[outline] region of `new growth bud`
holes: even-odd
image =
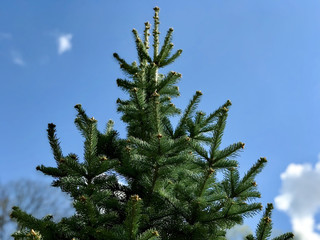
[[[82,202],[84,202],[88,199],[83,195],[81,196],[80,196],[79,200]]]
[[[51,123],[49,123],[48,126],[48,128],[55,128],[57,126],[55,124]]]
[[[145,22],[145,25],[146,29],[150,29],[151,25],[149,22]]]
[[[268,223],[272,222],[270,221],[272,220],[268,217],[264,217],[264,221]]]
[[[37,234],[32,228],[30,232],[32,234],[30,235],[37,236]]]
[[[133,201],[137,201],[136,202],[141,200],[141,198],[137,195],[132,195],[131,198]]]
[[[158,91],[154,91],[154,94],[153,92],[152,97],[159,97],[161,95],[156,92]]]
[[[125,147],[128,152],[132,151],[130,150],[132,149],[128,146]]]
[[[241,147],[243,150],[245,146],[245,143],[240,143],[242,144]]]
[[[159,235],[158,231],[153,231],[152,234],[153,235],[157,237],[159,237]]]
[[[81,104],[77,104],[73,107],[76,109],[80,109],[81,108]]]
[[[272,210],[273,208],[273,204],[272,203],[268,203],[267,205],[267,209],[268,208]]]
[[[261,157],[259,160],[259,162],[263,162],[266,163],[267,161],[268,160],[264,157]]]
[[[199,90],[195,92],[197,93],[196,94],[199,96],[203,95],[203,93]]]

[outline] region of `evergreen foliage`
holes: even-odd
[[[97,120],[86,115],[81,105],[76,105],[77,114],[75,124],[84,138],[84,158],[81,162],[76,154],[64,155],[60,147],[55,124],[48,124],[48,137],[57,167],[38,166],[36,169],[54,178],[52,185],[71,195],[76,213],[72,217],[64,218],[59,222],[54,222],[51,215],[38,220],[15,206],[11,215],[25,230],[13,234],[15,239],[40,239],[51,240],[58,239],[65,240],[75,239],[88,240],[103,239],[126,240],[144,240],[159,239],[170,240],[225,239],[226,230],[237,224],[241,224],[244,218],[252,216],[262,209],[262,205],[254,201],[260,197],[255,180],[256,175],[263,169],[267,162],[265,158],[260,158],[247,172],[244,176],[240,177],[236,156],[244,147],[244,143],[238,142],[221,149],[221,142],[231,104],[229,99],[215,111],[208,115],[197,109],[202,93],[197,91],[183,112],[172,103],[172,99],[179,96],[179,89],[176,85],[181,78],[182,74],[172,71],[166,74],[158,73],[160,69],[174,62],[181,55],[182,50],[173,51],[172,37],[173,29],[169,29],[160,48],[159,40],[159,8],[155,7],[152,51],[150,51],[150,23],[146,23],[142,39],[134,28],[133,33],[135,39],[139,62],[128,63],[115,52],[114,57],[119,63],[127,79],[117,79],[117,85],[130,96],[127,100],[117,99],[118,110],[127,126],[127,139],[121,139],[113,128],[113,122],[109,121],[104,132],[97,130]],[[268,239],[271,231],[271,205],[268,205],[265,213],[257,228],[256,237],[249,235],[247,239]],[[177,126],[173,127],[170,120],[171,116],[180,116]],[[291,239],[293,234],[287,233],[273,240]],[[116,176],[122,176],[128,184],[120,183]],[[223,173],[223,180],[219,179],[217,173]]]

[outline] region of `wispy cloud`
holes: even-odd
[[[60,55],[66,52],[66,51],[70,51],[72,48],[72,42],[71,42],[73,35],[69,33],[70,34],[60,34],[57,39],[58,45],[58,54]]]
[[[16,51],[12,51],[11,53],[11,57],[14,64],[21,66],[25,66],[26,64],[22,57],[20,53]]]
[[[307,240],[320,240],[320,234],[316,231],[320,226],[316,224],[315,216],[320,208],[320,190],[319,186],[320,180],[320,158],[318,162],[314,167],[310,164],[289,164],[285,172],[281,174],[282,185],[281,190],[281,194],[275,198],[275,203],[277,208],[285,212],[290,216],[292,225],[293,231],[297,237],[296,239]]]
[[[0,32],[0,40],[7,40],[12,38],[12,35],[10,33]]]
[[[252,231],[248,225],[235,225],[235,226],[228,230],[226,234],[226,238],[229,240],[243,240],[247,235],[252,234]]]

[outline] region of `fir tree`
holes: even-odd
[[[221,149],[221,143],[231,102],[228,100],[212,113],[208,114],[196,109],[203,92],[197,90],[185,110],[181,112],[173,103],[172,99],[179,96],[179,89],[176,85],[181,78],[182,74],[172,71],[166,74],[160,73],[160,69],[174,62],[181,55],[182,50],[173,51],[172,37],[173,29],[169,29],[160,48],[159,41],[159,8],[155,7],[154,23],[152,34],[154,43],[150,47],[150,23],[145,23],[144,33],[141,39],[136,29],[132,31],[135,39],[139,62],[128,63],[115,52],[114,57],[119,63],[127,79],[117,79],[117,85],[129,95],[127,100],[117,99],[118,110],[122,115],[122,120],[127,126],[127,139],[121,139],[113,128],[113,122],[109,121],[104,132],[97,130],[97,120],[88,116],[80,104],[76,105],[77,114],[75,124],[84,138],[84,158],[81,162],[76,154],[64,155],[60,147],[55,124],[48,124],[48,137],[57,167],[48,167],[40,165],[36,169],[54,178],[52,186],[58,187],[72,197],[76,214],[55,223],[52,216],[47,216],[42,219],[37,219],[14,206],[11,216],[25,229],[12,235],[17,239],[69,240],[73,239],[90,240],[103,239],[126,240],[170,239],[179,240],[225,239],[226,230],[237,224],[241,224],[244,218],[252,216],[262,209],[262,205],[254,201],[260,197],[255,180],[256,175],[261,171],[267,162],[266,158],[260,158],[241,178],[238,169],[237,155],[244,147],[244,143],[238,142]],[[256,236],[250,235],[246,239],[269,240],[271,229],[271,205],[268,205],[265,213],[257,228]],[[177,126],[173,127],[170,120],[171,116],[181,116]],[[287,233],[273,240],[291,239],[294,235]],[[120,184],[116,176],[122,176],[128,184]],[[223,180],[219,179],[216,173],[223,173]]]

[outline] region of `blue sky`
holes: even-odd
[[[165,33],[170,26],[174,28],[174,45],[184,50],[182,56],[165,71],[174,70],[182,73],[183,77],[180,86],[182,96],[175,101],[176,105],[183,108],[197,89],[204,93],[200,108],[206,112],[212,111],[229,99],[233,102],[224,138],[223,145],[239,141],[246,142],[246,148],[239,159],[243,173],[261,156],[266,156],[270,163],[257,179],[263,203],[272,202],[281,194],[286,196],[279,199],[282,211],[274,210],[274,226],[286,232],[292,228],[291,222],[298,221],[297,215],[306,221],[295,225],[309,226],[311,239],[320,239],[316,229],[320,219],[316,214],[319,208],[320,196],[313,188],[315,180],[320,180],[317,164],[320,150],[320,1],[282,0],[256,1],[252,0],[230,1],[205,0],[199,1],[166,0],[158,1],[143,0],[139,1],[11,1],[0,1],[0,106],[2,113],[0,123],[0,181],[5,182],[23,177],[44,179],[34,170],[37,164],[54,165],[46,135],[47,123],[56,123],[64,152],[82,154],[82,140],[73,123],[75,115],[74,105],[80,102],[90,115],[99,120],[99,128],[103,129],[108,119],[115,119],[115,127],[125,137],[125,127],[116,111],[115,99],[125,95],[117,88],[115,80],[122,75],[111,53],[116,52],[130,62],[136,59],[132,28],[142,32],[145,21],[152,21],[153,9],[157,4],[160,8],[161,32]],[[299,186],[311,203],[303,200],[299,187],[292,190],[292,186]],[[317,221],[311,226],[310,219]],[[315,206],[308,210],[309,205]]]

